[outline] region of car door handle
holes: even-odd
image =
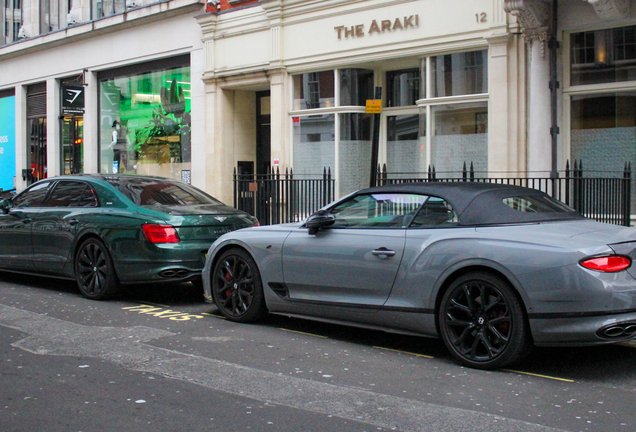
[[[68,223],[70,226],[74,226],[78,224],[80,222],[76,219],[72,219],[68,221]]]
[[[32,221],[32,219],[30,218],[25,218],[21,221],[25,224],[31,223]]]
[[[382,247],[382,248],[377,249],[372,251],[372,254],[376,256],[382,256],[380,255],[389,256],[393,256],[396,254],[395,251]]]

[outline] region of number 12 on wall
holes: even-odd
[[[487,22],[487,14],[484,12],[480,12],[482,13],[476,13],[475,15],[477,24],[478,23],[483,23]]]

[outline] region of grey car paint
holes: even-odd
[[[326,223],[318,230],[310,230],[302,223],[243,229],[221,237],[210,247],[203,273],[205,301],[213,302],[211,276],[218,257],[229,250],[243,249],[253,258],[262,282],[265,307],[271,313],[409,334],[443,338],[452,351],[439,321],[445,320],[446,330],[457,323],[466,331],[486,325],[495,332],[488,320],[501,322],[497,316],[489,316],[485,311],[497,306],[500,297],[507,298],[505,313],[517,316],[510,323],[511,328],[527,328],[528,341],[518,333],[509,337],[522,337],[512,358],[523,358],[523,349],[532,343],[545,346],[606,344],[636,338],[636,282],[634,266],[618,271],[601,271],[585,268],[580,263],[591,258],[620,255],[636,258],[636,230],[585,219],[571,211],[537,214],[537,221],[532,222],[533,214],[522,213],[514,223],[489,222],[485,201],[477,202],[480,196],[497,203],[509,193],[541,200],[546,195],[523,188],[472,184],[462,191],[459,186],[404,186],[399,192],[415,193],[419,187],[451,197],[457,192],[462,201],[452,207],[460,216],[449,224],[432,227],[412,224],[407,227],[382,228],[383,218],[378,219],[378,228],[344,228],[328,225],[330,209],[339,207],[348,197],[328,206],[318,218]],[[458,288],[468,290],[488,290],[495,286],[493,297],[482,297],[481,312],[476,312],[469,303],[468,307],[443,299],[446,294],[462,296]],[[504,366],[508,360],[497,361],[497,351],[487,355],[492,361],[453,355],[470,366],[487,368]],[[449,307],[473,313],[464,320],[445,310]],[[379,201],[392,190],[385,186],[378,194]],[[465,289],[457,283],[475,275]],[[463,221],[461,210],[468,212],[470,222]],[[481,288],[474,280],[482,280],[487,288]],[[228,296],[232,287],[218,291]],[[457,332],[454,337],[467,349]],[[471,207],[473,200],[483,214]],[[223,274],[216,278],[226,285]],[[376,188],[359,194],[376,193]]]
[[[362,232],[360,243],[350,243],[346,249],[347,257],[358,257],[354,266],[355,273],[343,282],[342,268],[352,261],[343,258],[339,237],[344,230],[325,230],[317,236],[310,236],[301,223],[243,229],[221,237],[211,247],[207,255],[213,256],[233,245],[245,248],[255,258],[262,276],[268,310],[272,313],[290,314],[429,336],[438,336],[434,316],[439,290],[451,275],[468,268],[483,267],[493,269],[504,275],[520,294],[527,309],[535,345],[607,343],[589,332],[589,327],[636,319],[636,284],[630,273],[602,273],[585,269],[575,264],[582,258],[614,251],[606,244],[616,243],[627,249],[626,242],[636,242],[636,230],[584,220],[498,227],[465,227],[423,230],[391,230],[396,239],[405,234],[404,255],[387,257],[373,256],[373,251],[390,243],[374,243]],[[387,269],[382,289],[366,291],[355,286],[374,274],[364,262],[397,267],[395,282],[385,282],[393,278]],[[270,288],[270,284],[288,280],[290,274],[290,299],[283,299]],[[212,263],[210,259],[204,267],[205,299],[212,302],[209,278]],[[339,282],[338,289],[303,290],[295,285],[317,287],[316,280],[331,283]],[[324,243],[327,239],[337,241],[327,247]],[[557,325],[558,331],[545,331],[553,325]],[[301,245],[308,249],[304,252],[298,250]],[[598,317],[605,312],[612,317]]]

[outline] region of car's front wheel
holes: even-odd
[[[119,284],[115,272],[111,257],[105,245],[99,240],[95,238],[89,238],[82,243],[77,252],[74,265],[76,280],[81,294],[86,298],[94,300],[101,300],[112,296],[117,292]]]
[[[221,314],[230,320],[238,322],[251,322],[256,321],[266,313],[266,308],[261,277],[255,261],[247,252],[242,249],[235,248],[224,252],[217,261],[213,269],[211,276],[212,293],[214,301]]]
[[[453,282],[442,298],[439,311],[439,325],[441,336],[452,355],[465,365],[481,369],[496,369],[520,361],[526,354],[531,343],[523,306],[508,283],[495,275],[482,272],[476,272],[462,276]]]

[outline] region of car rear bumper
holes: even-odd
[[[636,310],[622,313],[591,316],[591,314],[578,316],[572,316],[560,318],[547,316],[543,317],[530,317],[529,321],[535,345],[543,346],[573,346],[605,344],[628,341],[636,339]]]

